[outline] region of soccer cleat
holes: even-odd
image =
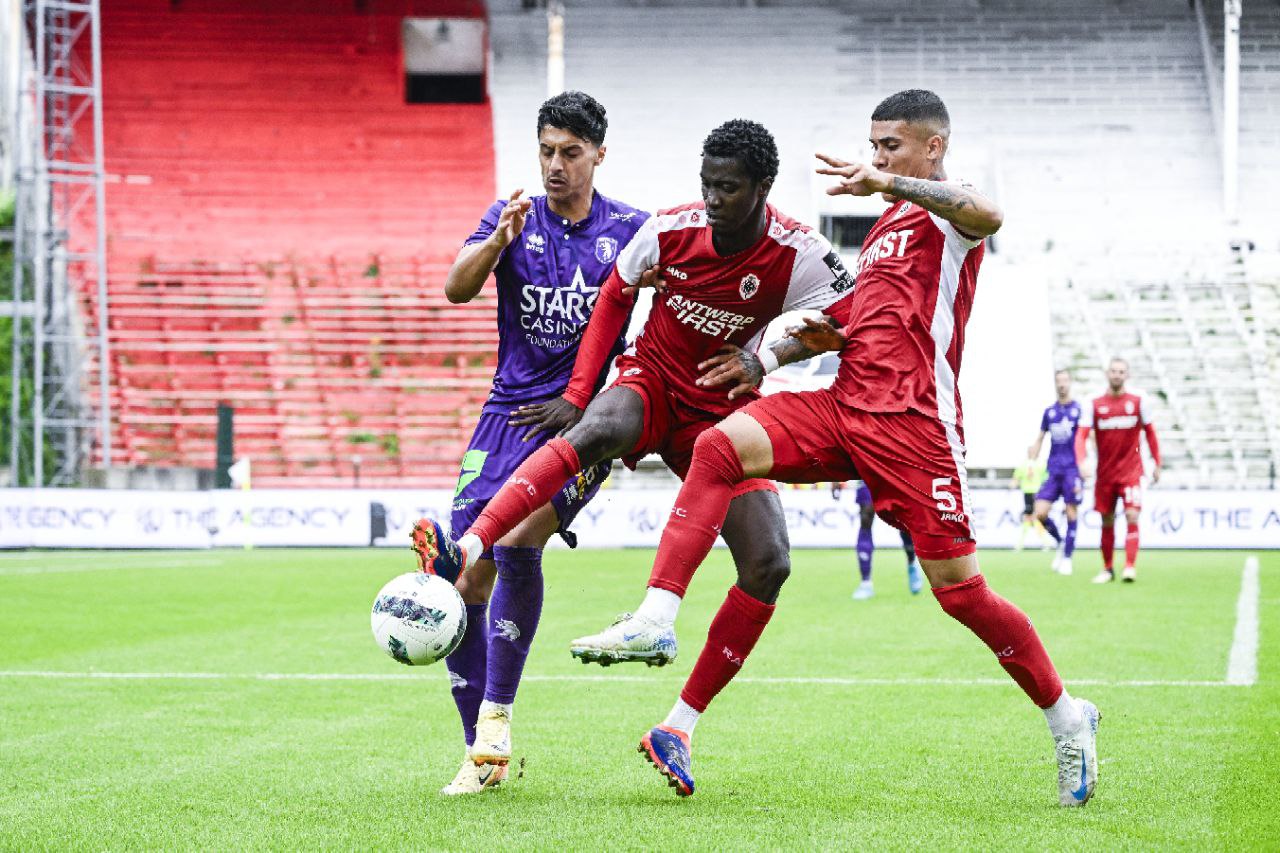
[[[1051,562],[1051,570],[1059,573],[1062,562],[1066,559],[1063,555],[1063,551],[1060,546],[1059,549],[1055,551],[1054,556]]]
[[[1112,582],[1115,579],[1113,570],[1108,569],[1104,569],[1092,579],[1092,583],[1097,584],[1103,584]]]
[[[922,570],[918,560],[912,560],[908,565],[907,570],[908,586],[909,590],[912,595],[918,595],[924,587],[924,578]]]
[[[1082,718],[1080,729],[1069,737],[1055,738],[1058,773],[1059,803],[1065,807],[1079,807],[1085,805],[1094,793],[1097,777],[1096,736],[1101,714],[1091,702],[1081,699],[1076,699]]]
[[[451,783],[442,788],[440,794],[448,796],[453,796],[480,793],[485,790],[495,788],[506,778],[507,766],[488,764],[476,765],[468,751],[457,774]]]
[[[1056,569],[1059,575],[1068,576],[1073,573],[1072,558],[1063,557]]]
[[[655,768],[667,778],[669,787],[674,787],[678,796],[685,797],[692,795],[695,787],[691,769],[691,760],[689,738],[687,734],[676,729],[660,725],[650,730],[641,740],[638,749]]]
[[[1122,581],[1128,583],[1136,582],[1136,568],[1132,566],[1125,566],[1122,572]]]
[[[440,575],[451,581],[456,581],[464,567],[464,557],[462,552],[457,546],[443,531],[439,523],[427,518],[423,518],[414,524],[412,532],[412,548],[418,556],[420,570],[426,573]]]
[[[628,613],[623,615],[608,628],[598,634],[574,639],[571,644],[571,654],[585,663],[593,662],[608,666],[614,663],[632,661],[643,662],[650,666],[663,666],[675,660],[677,655],[677,642],[673,626],[661,624],[645,617]]]
[[[476,724],[476,739],[470,750],[471,759],[475,765],[494,765],[504,767],[509,763],[511,755],[510,714],[501,708],[486,708],[479,713]]]
[[[852,594],[852,600],[857,601],[866,600],[874,596],[874,590],[872,581],[869,580],[865,581],[861,581],[858,586]]]

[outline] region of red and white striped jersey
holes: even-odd
[[[1107,484],[1138,484],[1144,474],[1140,446],[1140,435],[1152,420],[1149,409],[1140,395],[1127,392],[1116,396],[1106,393],[1094,399],[1082,412],[1079,427],[1095,429],[1097,452],[1097,482]],[[1153,449],[1153,453],[1158,463],[1158,450]]]
[[[658,263],[667,286],[664,293],[655,295],[653,306],[639,335],[626,353],[665,377],[671,393],[684,405],[723,416],[745,404],[754,394],[729,402],[726,387],[699,388],[695,382],[702,374],[697,365],[714,354],[727,342],[751,351],[757,350],[768,324],[786,310],[814,309],[843,314],[832,305],[852,291],[853,281],[827,239],[768,205],[766,231],[754,245],[726,257],[717,254],[702,201],[660,212],[645,223],[618,257],[617,267],[604,286],[581,348],[566,398],[579,405],[596,359],[595,337],[615,312],[610,306],[623,284],[635,284],[644,270]]]
[[[884,212],[868,234],[854,271],[856,286],[845,331],[848,338],[833,391],[847,404],[868,412],[898,412],[913,410],[957,426],[963,425],[958,382],[964,339],[964,331],[973,303],[978,272],[984,253],[983,241],[971,239],[959,233],[951,223],[910,202],[900,199]]]

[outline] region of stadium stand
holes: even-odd
[[[352,3],[161,2],[136,0],[103,9],[103,45],[113,389],[119,451],[128,464],[212,466],[216,404],[224,400],[236,406],[236,455],[253,457],[255,485],[351,485],[359,455],[362,485],[441,485],[452,482],[460,450],[491,376],[496,344],[491,296],[464,308],[446,305],[442,278],[458,244],[493,197],[492,121],[488,104],[404,104],[399,31],[403,16],[483,15],[480,5],[463,2],[365,3],[361,14]],[[94,317],[91,294],[85,293],[86,315]]]

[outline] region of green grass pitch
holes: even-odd
[[[10,553],[0,562],[0,849],[738,849],[777,848],[1072,849],[1278,849],[1280,833],[1280,553],[1261,554],[1257,684],[1225,685],[1245,553],[1145,552],[1137,585],[1092,586],[1097,554],[1081,553],[1073,578],[1051,575],[1045,554],[982,553],[991,585],[1030,613],[1073,694],[1090,698],[1102,709],[1100,780],[1094,800],[1083,811],[1057,808],[1052,746],[1043,720],[975,637],[943,614],[930,595],[908,596],[900,551],[883,549],[876,556],[877,598],[852,603],[853,552],[799,551],[776,616],[741,675],[705,714],[693,743],[697,795],[679,800],[634,750],[641,733],[666,715],[732,577],[727,554],[716,552],[695,581],[679,622],[681,657],[672,668],[584,667],[567,654],[569,639],[600,628],[640,599],[652,551],[552,552],[547,559],[547,604],[514,716],[514,744],[524,777],[482,796],[447,800],[436,793],[456,771],[463,749],[444,666],[405,669],[372,643],[367,612],[378,587],[413,563],[408,549],[151,553]],[[264,674],[376,675],[381,678],[269,679]],[[164,678],[86,678],[88,673],[170,673]]]

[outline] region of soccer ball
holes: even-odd
[[[459,644],[467,628],[466,611],[462,599],[452,584],[438,575],[413,572],[394,578],[381,589],[372,606],[371,625],[375,641],[391,657],[405,665],[428,665],[448,656]]]

